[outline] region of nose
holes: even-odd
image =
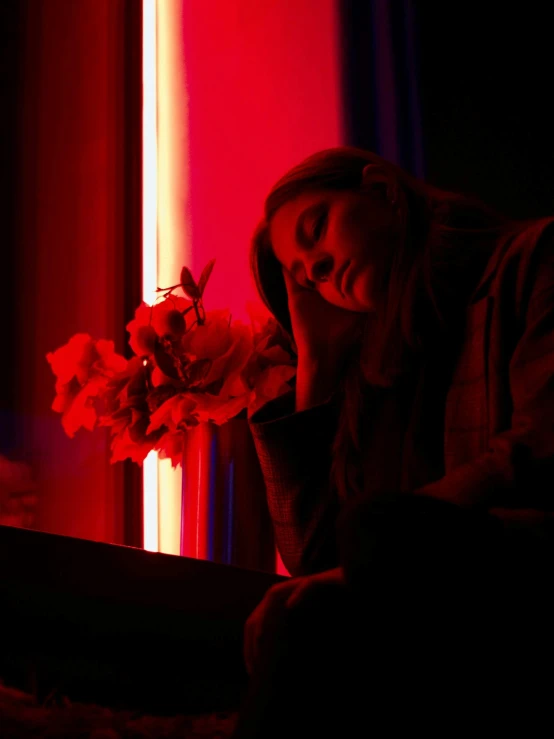
[[[333,269],[334,261],[332,257],[326,256],[327,257],[322,257],[313,262],[310,268],[310,280],[317,282],[324,282],[328,280]]]

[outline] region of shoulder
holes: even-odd
[[[516,268],[523,270],[531,268],[536,260],[551,254],[554,246],[554,217],[529,220],[514,223],[511,228],[507,229],[506,233],[499,243],[497,271],[501,273],[510,268]]]
[[[498,238],[498,242],[479,285],[473,297],[472,302],[489,294],[503,299],[509,295],[515,300],[517,309],[523,309],[528,302],[532,293],[537,289],[541,290],[548,285],[554,285],[554,217],[515,222],[511,223]]]

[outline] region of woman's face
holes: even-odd
[[[374,288],[376,271],[394,247],[394,227],[393,212],[385,197],[377,192],[333,191],[326,190],[305,193],[282,206],[273,216],[270,223],[270,238],[276,258],[281,264],[302,287],[315,290],[329,303],[351,311],[363,313],[372,311],[375,305]]]

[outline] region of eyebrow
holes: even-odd
[[[301,250],[308,250],[313,246],[311,239],[307,235],[304,229],[306,220],[311,216],[315,214],[322,209],[322,202],[309,206],[298,216],[295,231],[295,236],[297,244]],[[291,265],[290,272],[293,277],[300,267],[302,267],[302,262],[296,258]]]

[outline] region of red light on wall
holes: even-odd
[[[145,102],[154,101],[145,130],[144,173],[145,177],[144,206],[155,219],[145,224],[144,264],[151,264],[143,290],[145,300],[151,303],[156,285],[176,285],[182,265],[188,266],[197,277],[210,258],[217,261],[205,298],[207,310],[229,308],[234,319],[249,321],[245,306],[248,300],[259,301],[248,267],[248,248],[255,224],[261,215],[264,195],[285,170],[316,150],[343,144],[337,0],[304,0],[299,4],[280,0],[270,3],[242,3],[219,0],[143,0],[145,43],[144,68]],[[181,470],[173,470],[168,460],[155,460],[149,474],[145,466],[145,542],[161,551],[205,558],[208,518],[209,451],[206,440],[191,438],[187,440],[184,492],[186,509],[181,512]],[[277,557],[277,568],[283,573],[283,565]]]

